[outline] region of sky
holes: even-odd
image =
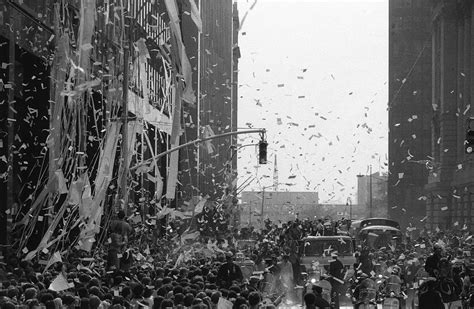
[[[256,147],[241,147],[238,152],[239,186],[248,178],[256,178],[245,190],[272,190],[275,156],[277,160],[279,191],[318,191],[320,203],[346,203],[348,198],[356,202],[357,174],[368,174],[368,166],[372,164],[373,172],[387,172],[388,132],[388,0],[257,0],[237,0],[241,24],[239,43],[241,57],[239,63],[239,87],[238,118],[239,128],[263,128],[267,129],[268,153],[268,165],[257,165],[258,153]],[[258,143],[258,135],[241,135],[239,141],[242,145]]]

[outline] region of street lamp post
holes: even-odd
[[[249,227],[251,227],[251,222],[252,222],[251,218],[252,214],[252,204],[249,203],[248,205],[249,207]]]

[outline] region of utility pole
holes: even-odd
[[[130,35],[130,31],[125,31],[125,40],[123,49],[124,57],[123,83],[122,86],[122,139],[121,143],[122,171],[120,182],[119,195],[119,200],[123,198],[124,206],[124,210],[127,216],[128,214],[128,189],[127,191],[129,165],[128,160],[128,147],[129,149],[128,140],[128,99],[129,77],[129,61],[130,43],[131,39]],[[132,21],[131,23],[129,19],[129,28],[131,27]]]
[[[248,205],[249,209],[249,227],[251,227],[251,216],[252,206],[250,205],[253,205],[249,203]]]
[[[349,197],[347,197],[346,204],[346,206],[349,206],[349,219],[352,220],[352,199]]]
[[[370,198],[369,203],[369,214],[372,219],[373,215],[373,204],[372,187],[372,165],[370,165],[369,168],[369,194]]]
[[[261,212],[261,217],[262,231],[264,228],[264,209],[265,193],[265,187],[263,187],[262,190],[262,195]]]
[[[268,188],[274,188],[275,184],[274,184],[270,186],[263,186],[262,189],[262,197],[261,210],[261,214],[262,230],[263,230],[265,226],[264,223],[264,213],[265,195],[265,189]],[[279,184],[278,182],[277,184]]]
[[[372,165],[369,165],[369,173],[368,177],[369,177],[368,181],[369,183],[368,187],[369,195],[368,200],[369,206],[368,204],[369,215],[370,219],[373,215],[373,199],[372,180]],[[367,175],[364,175],[360,174],[356,176],[360,178],[363,177],[367,177]],[[365,199],[364,198],[366,207],[367,207],[367,199]],[[367,193],[367,189],[366,186],[364,190],[366,194]],[[367,184],[367,180],[365,180],[366,185]]]

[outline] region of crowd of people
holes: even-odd
[[[259,231],[249,228],[235,230],[225,237],[206,236],[197,231],[155,238],[136,232],[136,227],[126,219],[124,213],[119,213],[116,220],[111,221],[107,243],[93,251],[85,252],[74,248],[49,255],[49,260],[41,260],[41,255],[32,260],[24,260],[15,253],[4,252],[0,267],[0,308],[45,308],[49,309],[72,308],[90,309],[155,308],[275,308],[283,299],[306,303],[307,308],[323,308],[331,305],[323,296],[323,286],[316,284],[309,290],[304,289],[305,279],[301,274],[297,246],[298,240],[307,235],[333,235],[350,230],[350,220],[297,220],[285,223],[265,221],[265,228]],[[369,278],[398,276],[402,292],[418,288],[419,278],[441,280],[456,290],[448,296],[427,284],[428,288],[420,291],[420,304],[426,303],[425,308],[436,308],[436,294],[444,302],[450,297],[468,296],[470,292],[470,270],[469,266],[472,235],[467,229],[430,232],[425,230],[409,235],[395,247],[369,248],[360,242],[355,253],[356,263],[346,270],[335,253],[327,275],[337,278],[347,290],[359,294],[362,281]],[[254,244],[244,247],[240,247],[241,240],[253,240]]]

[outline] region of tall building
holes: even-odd
[[[432,72],[431,51],[431,5],[429,0],[390,0],[389,6],[389,151],[388,204],[388,217],[397,220],[403,225],[420,225],[425,213],[424,187],[427,183],[429,170],[426,163],[430,160],[432,140],[431,135],[431,125],[432,117],[430,112],[432,108],[431,76]]]
[[[473,230],[474,214],[472,208],[474,197],[474,177],[473,156],[464,153],[464,143],[466,128],[466,120],[474,115],[471,106],[471,100],[474,96],[474,87],[472,83],[472,75],[474,62],[472,42],[473,12],[472,1],[450,1],[438,0],[432,2],[432,30],[431,42],[433,47],[432,60],[433,65],[432,78],[432,106],[430,114],[432,118],[432,167],[426,189],[427,206],[426,208],[427,222],[430,228],[462,227]]]
[[[183,115],[185,122],[184,133],[181,138],[181,144],[202,137],[237,131],[237,93],[238,59],[240,55],[238,44],[239,18],[236,4],[229,0],[220,1],[202,0],[195,2],[199,5],[202,23],[202,32],[197,31],[192,19],[183,14],[183,37],[193,70],[193,88],[198,96],[196,104],[184,106]],[[233,155],[233,147],[236,143],[236,137],[225,137],[216,139],[202,144],[197,147],[190,147],[181,151],[180,158],[180,193],[178,204],[186,203],[193,197],[199,196],[206,197],[211,201],[215,201],[220,205],[229,206],[235,202],[234,195],[237,157]],[[190,1],[183,1],[182,11],[191,11],[187,6]]]
[[[47,228],[49,237],[62,227],[57,218],[78,216],[85,224],[75,230],[85,248],[92,244],[103,216],[107,221],[118,207],[128,208],[128,201],[137,204],[152,199],[166,181],[168,165],[165,160],[129,171],[136,165],[169,148],[169,141],[172,131],[173,102],[179,97],[169,88],[180,87],[171,70],[179,74],[182,70],[173,54],[173,48],[178,48],[172,38],[168,13],[174,9],[158,2],[128,1],[124,7],[115,1],[78,0],[16,1],[0,0],[0,54],[2,66],[0,70],[0,133],[1,180],[0,195],[7,197],[0,200],[0,242],[7,243],[7,229],[14,220],[19,228],[24,227],[28,237],[21,238],[20,247],[24,253],[35,248]],[[120,18],[127,15],[134,18]]]
[[[0,197],[0,243],[5,244],[11,231],[6,228],[11,227],[14,217],[23,204],[30,202],[35,198],[36,187],[40,186],[44,171],[41,167],[49,162],[44,148],[49,129],[50,87],[49,77],[50,71],[49,62],[54,45],[52,44],[54,15],[53,6],[53,1],[45,1],[39,4],[34,1],[0,1],[0,61],[1,65],[0,70]],[[37,231],[44,230],[43,224],[38,224]]]
[[[7,198],[0,199],[0,243],[6,243],[12,222],[22,222],[17,227],[24,227],[30,237],[23,237],[18,249],[25,254],[34,251],[44,234],[48,237],[67,227],[59,219],[65,217],[67,222],[85,222],[75,229],[70,238],[86,249],[101,241],[97,235],[119,207],[144,217],[158,213],[161,205],[180,206],[196,195],[208,195],[210,200],[235,204],[233,193],[235,162],[230,155],[233,138],[217,139],[207,144],[182,149],[178,152],[162,155],[177,145],[205,136],[236,130],[237,100],[236,87],[238,51],[237,37],[238,13],[231,0],[214,2],[210,0],[156,1],[135,0],[125,1],[80,0],[0,0],[0,195]],[[62,246],[68,242],[56,242]]]
[[[234,17],[232,0],[215,1],[205,0],[200,2],[203,22],[203,33],[201,37],[200,55],[202,70],[200,74],[200,81],[199,122],[201,129],[210,128],[215,135],[230,132],[236,128],[235,118],[237,113],[236,103],[233,99],[233,94],[238,89],[233,82],[234,74]],[[226,193],[226,189],[232,184],[235,170],[232,166],[232,146],[235,139],[231,137],[214,139],[211,144],[205,147],[200,147],[199,160],[199,170],[201,174],[199,178],[199,187],[202,194],[208,195],[215,200],[221,198]]]

